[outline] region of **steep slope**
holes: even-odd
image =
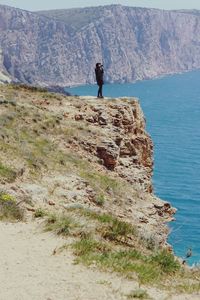
[[[0,29],[1,33],[0,40],[0,45],[3,55],[3,65],[13,79],[19,80],[21,82],[27,82],[29,83],[54,85],[58,82],[68,83],[68,79],[63,79],[68,69],[68,62],[65,66],[67,54],[65,54],[65,45],[70,36],[70,29],[67,25],[50,20],[45,17],[40,17],[35,14],[25,11],[4,6],[0,6]]]
[[[0,189],[5,190],[20,199],[25,196],[38,206],[53,200],[61,209],[64,204],[77,203],[94,208],[100,206],[103,211],[110,212],[130,220],[142,229],[146,228],[155,235],[160,244],[165,244],[167,232],[163,220],[169,220],[173,217],[174,211],[168,204],[163,203],[152,194],[153,148],[152,142],[145,130],[145,123],[143,114],[137,100],[133,99],[103,100],[99,102],[92,98],[67,97],[59,95],[55,95],[39,90],[31,90],[24,87],[0,86],[0,101],[1,113],[0,126],[1,130],[0,139],[0,149],[1,153],[0,166]],[[152,212],[154,217],[149,217]]]
[[[8,73],[7,72],[3,64],[3,58],[2,51],[0,48],[0,83],[7,83],[11,82],[11,80]]]
[[[0,43],[3,53],[3,65],[12,77],[24,82],[52,85],[65,85],[90,83],[94,82],[94,66],[97,61],[103,61],[106,70],[105,75],[106,80],[110,82],[131,82],[136,80],[200,68],[200,16],[195,13],[186,13],[175,11],[162,11],[162,10],[125,7],[118,5],[112,5],[93,8],[35,13],[28,12],[0,5]]]

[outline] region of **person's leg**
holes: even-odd
[[[103,97],[102,93],[102,89],[103,85],[100,85],[99,87],[99,91],[100,97]]]
[[[98,92],[97,96],[99,99],[101,95],[100,92],[101,92],[100,89],[100,85],[98,85]]]

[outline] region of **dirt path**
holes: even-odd
[[[73,263],[73,257],[70,253],[66,251],[58,255],[53,255],[53,250],[65,243],[64,239],[55,237],[53,234],[41,232],[40,223],[19,223],[15,224],[5,223],[0,223],[0,239],[1,243],[0,252],[0,300],[95,300],[123,300],[127,299],[126,295],[138,288],[138,283],[120,278],[114,274],[105,273],[90,269],[84,267]],[[171,297],[156,290],[152,289],[147,291],[155,300],[174,299],[199,299],[194,296],[190,297]]]
[[[48,233],[42,233],[38,223],[31,223],[27,224],[23,223],[11,224],[0,223],[0,239],[1,243],[0,258],[0,300],[75,300],[82,299],[80,300],[127,299],[120,294],[127,289],[124,283],[121,279],[110,274],[106,274],[99,272],[87,269],[81,266],[73,264],[73,258],[70,253],[65,253],[57,255],[52,255],[55,248],[64,244],[64,240],[59,239]]]

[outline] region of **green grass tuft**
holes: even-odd
[[[80,262],[86,265],[90,265],[94,264],[104,270],[110,270],[122,274],[126,276],[132,277],[133,274],[137,274],[139,281],[144,284],[151,283],[156,283],[166,278],[167,275],[174,275],[176,271],[178,271],[180,267],[176,262],[171,259],[171,254],[162,251],[154,256],[147,257],[135,249],[121,250],[113,251],[107,243],[100,242],[95,240],[91,238],[84,238],[79,241],[75,242],[72,246],[74,253],[77,257],[76,262]],[[165,263],[162,263],[164,259]]]
[[[15,199],[10,195],[3,192],[0,192],[0,220],[15,221],[19,221],[23,220],[24,214],[23,210],[18,206]]]
[[[148,295],[147,291],[140,289],[136,289],[138,290],[133,291],[129,294],[127,295],[127,299],[150,299],[149,295]]]
[[[6,166],[4,166],[0,161],[0,182],[3,181],[10,182],[8,183],[14,182],[17,176],[17,173],[10,168]]]
[[[94,252],[102,253],[108,250],[107,246],[104,244],[98,241],[93,240],[92,238],[87,238],[89,239],[82,239],[78,241],[74,244],[73,243],[73,247],[75,255],[80,256],[85,256],[90,254]]]
[[[105,196],[103,194],[99,194],[95,199],[94,202],[99,206],[103,206],[105,202]]]
[[[126,243],[129,236],[137,236],[137,229],[131,224],[120,220],[114,216],[110,214],[100,214],[94,211],[87,209],[77,208],[79,209],[74,209],[80,214],[90,219],[91,219],[95,220],[102,224],[98,227],[97,231],[101,234],[101,236],[104,238],[111,241],[124,242]]]
[[[59,235],[68,236],[73,233],[71,232],[78,227],[79,227],[79,224],[73,220],[70,216],[62,215],[50,214],[46,221],[46,225],[45,227],[46,231],[53,231],[57,233]]]
[[[188,282],[179,283],[179,284],[175,286],[176,290],[177,291],[181,293],[193,294],[196,293],[200,292],[200,283],[192,283],[188,281]]]
[[[110,222],[107,224],[109,225],[104,228],[103,237],[110,240],[110,241],[121,240],[121,241],[124,240],[125,242],[129,235],[135,235],[136,231],[134,227],[130,224],[113,217],[111,222]]]
[[[174,273],[180,269],[180,265],[178,261],[175,259],[174,255],[168,252],[165,249],[159,252],[158,252],[150,258],[150,261],[153,263],[158,265],[160,269],[163,273]]]
[[[36,210],[34,214],[34,217],[37,218],[41,218],[47,215],[47,213],[44,209],[40,208],[36,209]]]

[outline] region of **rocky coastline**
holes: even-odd
[[[59,94],[51,94],[45,90],[29,89],[24,86],[11,86],[3,85],[0,93],[1,101],[1,116],[7,125],[11,113],[13,126],[6,129],[6,125],[1,124],[1,163],[12,169],[15,174],[24,174],[17,176],[12,184],[2,177],[0,188],[14,195],[18,200],[25,196],[33,201],[36,207],[40,205],[48,205],[50,198],[60,210],[64,205],[70,205],[75,203],[96,209],[109,212],[134,224],[143,235],[154,238],[156,244],[162,247],[166,245],[168,230],[166,223],[172,221],[175,211],[170,204],[158,199],[153,193],[152,179],[153,167],[153,143],[145,128],[145,119],[138,101],[133,98],[110,99],[106,98],[100,101],[92,97],[84,97],[66,96]],[[54,146],[58,157],[63,156],[60,160],[60,166],[56,172],[51,167],[51,151],[47,149]],[[102,177],[106,185],[97,192],[88,178],[92,176]],[[8,155],[5,151],[5,145],[13,144],[16,149],[17,154]],[[27,142],[23,137],[15,139],[16,129],[20,137],[20,130],[27,131]],[[34,149],[30,150],[29,133],[37,141]],[[67,165],[73,165],[73,160],[78,164],[70,174],[66,171]],[[19,146],[23,142],[28,147],[30,154],[24,153]],[[97,205],[95,199],[99,197],[98,192],[101,196],[103,203],[102,207]],[[41,149],[40,143],[46,143],[47,150]],[[73,187],[72,181],[76,182],[75,186],[80,184],[83,188]],[[100,175],[90,174],[91,170],[95,170]],[[31,175],[33,171],[37,174],[34,181]],[[47,151],[47,155],[43,156],[43,151]],[[90,165],[89,171],[85,165]],[[58,183],[60,189],[55,189]],[[51,190],[55,186],[53,194]],[[45,137],[46,142],[42,142]],[[84,174],[82,179],[80,174]]]

